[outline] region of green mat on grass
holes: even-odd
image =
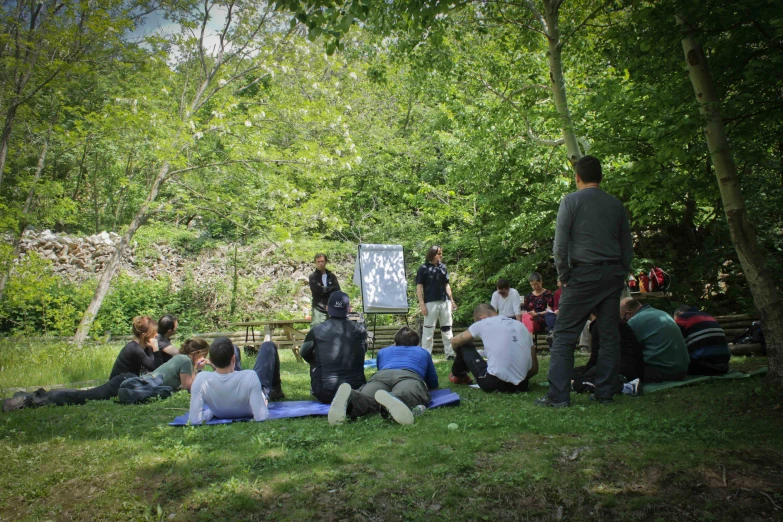
[[[768,372],[768,367],[763,367],[748,373],[744,373],[737,370],[733,370],[724,375],[712,376],[688,376],[682,381],[668,381],[660,383],[654,383],[644,384],[642,393],[646,394],[678,387],[687,386],[699,383],[707,382],[715,380],[726,380],[741,379],[764,375]],[[540,386],[549,386],[547,380],[539,383]]]
[[[768,372],[768,367],[763,367],[749,373],[745,373],[735,370],[733,370],[724,375],[712,376],[688,376],[682,381],[668,381],[660,383],[651,383],[643,385],[643,393],[646,394],[669,389],[684,386],[716,380],[724,380],[741,379],[764,375]]]

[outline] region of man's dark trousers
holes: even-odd
[[[569,279],[563,289],[557,320],[553,334],[554,339],[552,348],[548,378],[550,384],[548,396],[553,400],[560,402],[570,400],[570,383],[574,362],[574,350],[578,339],[591,312],[597,314],[596,325],[599,329],[601,348],[595,368],[596,396],[600,398],[610,398],[621,389],[618,376],[620,358],[619,303],[626,275],[625,270],[618,265],[576,266],[571,269]]]
[[[254,369],[258,377],[265,395],[269,398],[270,390],[281,390],[280,366],[279,355],[277,346],[274,342],[266,341],[260,345]]]
[[[498,391],[504,393],[514,393],[527,391],[529,386],[529,382],[527,378],[516,385],[502,380],[488,372],[488,364],[479,354],[473,343],[467,343],[454,349],[456,356],[452,366],[452,375],[460,377],[466,375],[470,372],[473,376],[481,389],[486,392],[491,392]]]

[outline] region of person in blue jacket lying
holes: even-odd
[[[378,372],[371,377],[368,383],[354,391],[348,383],[344,383],[339,387],[331,404],[328,416],[329,424],[336,425],[345,422],[347,415],[353,419],[373,413],[386,412],[399,424],[412,424],[416,414],[423,412],[430,401],[429,391],[438,388],[438,378],[430,353],[419,345],[420,335],[407,326],[400,329],[395,336],[395,345],[383,349],[378,352],[377,361]]]

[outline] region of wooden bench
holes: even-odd
[[[306,333],[300,330],[294,328],[294,324],[307,324],[311,322],[304,318],[303,319],[250,321],[234,323],[229,323],[229,326],[240,327],[245,327],[245,333],[244,346],[255,346],[256,340],[256,336],[255,327],[263,327],[264,331],[262,340],[259,334],[259,342],[273,341],[280,347],[290,347],[298,362],[304,362],[300,354],[300,349],[305,337]],[[276,330],[282,330],[283,339],[275,339],[274,334]]]

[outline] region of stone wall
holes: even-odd
[[[294,313],[309,313],[311,295],[308,286],[308,277],[314,268],[312,263],[287,259],[279,260],[278,246],[239,246],[238,251],[239,262],[238,277],[254,279],[251,303],[244,303],[248,315],[259,314],[272,310],[285,309]],[[189,276],[198,287],[213,288],[219,282],[229,289],[233,278],[234,245],[222,245],[188,258],[168,244],[157,244],[142,250],[134,243],[126,251],[121,261],[120,270],[134,278],[157,279],[166,276],[170,278],[174,290],[178,290]],[[54,272],[72,282],[79,283],[101,274],[121,237],[111,231],[85,237],[70,236],[45,230],[41,232],[27,231],[20,245],[20,259],[33,251],[52,262]],[[333,259],[329,267],[338,277],[343,286],[352,278],[354,258]],[[294,295],[278,295],[274,287],[282,281],[293,282]],[[216,300],[226,300],[229,296],[216,296]]]

